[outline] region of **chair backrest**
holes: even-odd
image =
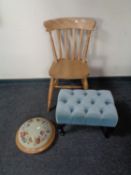
[[[44,22],[44,25],[47,31],[49,32],[52,49],[53,51],[54,60],[56,63],[58,59],[61,59],[66,58],[64,59],[79,60],[86,61],[87,53],[90,39],[91,33],[95,26],[95,22],[93,19],[85,18],[59,18],[57,19],[49,20]]]

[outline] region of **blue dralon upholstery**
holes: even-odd
[[[60,92],[58,96],[58,100],[56,110],[56,122],[59,124],[72,124],[85,125],[102,126],[115,127],[118,121],[118,116],[117,112],[111,92],[107,90],[68,90],[62,89],[64,90],[60,90]]]

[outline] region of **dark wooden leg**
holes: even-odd
[[[114,130],[114,128],[110,127],[101,127],[103,133],[106,138],[109,138]]]
[[[60,126],[60,124],[57,126],[58,134],[64,136],[65,135],[64,126],[66,125],[61,124]]]

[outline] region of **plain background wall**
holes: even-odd
[[[0,0],[0,79],[30,78],[43,78],[48,77],[48,70],[51,64],[52,60],[52,56],[50,47],[49,42],[49,38],[43,27],[43,21],[52,18],[73,16],[86,17],[91,17],[96,18],[97,26],[92,36],[92,40],[89,51],[89,56],[88,56],[90,68],[91,76],[112,76],[131,75],[131,48],[130,44],[131,40],[131,1],[129,0],[86,0],[17,0]]]

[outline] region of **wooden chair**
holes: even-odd
[[[44,22],[44,25],[47,31],[49,32],[51,44],[53,52],[53,56],[54,60],[49,71],[49,74],[51,77],[49,88],[48,97],[48,111],[50,110],[51,106],[52,96],[54,87],[55,88],[68,88],[70,89],[75,88],[79,88],[88,89],[88,83],[87,79],[89,72],[88,73],[87,54],[90,39],[91,33],[95,26],[95,22],[93,19],[85,18],[59,18],[57,19],[49,20]],[[83,85],[79,86],[63,85],[59,85],[58,80],[61,80],[59,79],[67,80],[80,79]]]

